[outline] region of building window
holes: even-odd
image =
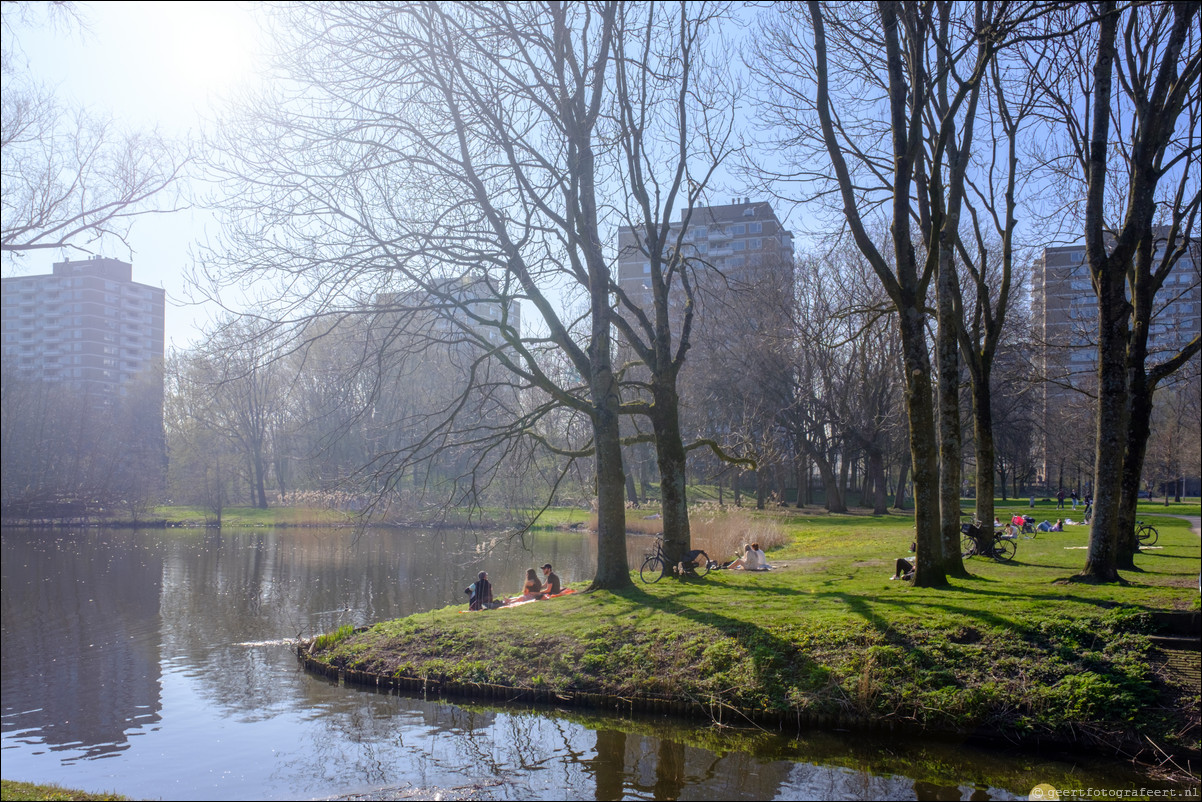
[[[746,234],[746,226],[741,224],[737,225],[733,225],[730,230],[731,236],[740,236]]]
[[[763,224],[760,222],[753,222],[748,224],[748,232],[753,234],[758,233],[762,233],[763,228]]]
[[[740,240],[735,240],[731,244],[732,251],[742,251],[746,249],[747,242]]]
[[[762,239],[751,239],[749,241],[748,248],[752,250],[759,250],[762,246]]]

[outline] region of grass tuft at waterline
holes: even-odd
[[[46,802],[81,802],[126,800],[126,797],[111,793],[92,793],[65,788],[51,784],[37,784],[2,780],[0,784],[0,800],[7,802],[11,800],[32,800]]]

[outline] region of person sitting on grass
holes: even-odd
[[[915,571],[915,564],[905,557],[900,557],[896,559],[895,568],[895,573],[889,580],[900,580],[908,581],[912,579]],[[913,541],[910,547],[911,554],[916,553],[916,541]]]
[[[687,573],[694,573],[695,569],[698,565],[697,560],[706,553],[700,549],[694,549],[689,551],[684,555],[684,559],[675,566],[675,573],[682,576]],[[733,563],[731,566],[720,566],[723,567],[733,567]]]
[[[542,585],[538,578],[534,569],[531,568],[526,571],[526,580],[523,587],[523,591],[521,595],[506,599],[505,604],[512,604],[520,602],[533,600],[539,598],[542,591]]]
[[[544,574],[545,588],[538,598],[545,599],[551,596],[557,595],[562,591],[560,578],[554,572],[551,564],[547,563],[541,567]]]
[[[465,593],[469,594],[469,610],[476,611],[489,608],[493,602],[493,597],[491,583],[488,581],[486,572],[482,571],[478,573],[478,580],[466,589]]]
[[[735,570],[759,570],[760,566],[758,553],[753,549],[751,544],[743,544],[744,553],[742,557],[732,562],[728,567]]]
[[[771,566],[767,562],[765,553],[757,542],[750,544],[757,557],[758,565],[758,570],[770,570]]]

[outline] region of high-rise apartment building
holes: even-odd
[[[94,257],[88,259],[55,263],[52,274],[4,278],[2,282],[3,354],[6,369],[24,377],[73,383],[90,394],[112,395],[140,374],[155,367],[164,355],[165,290],[132,281],[132,265],[117,259]]]
[[[1096,375],[1097,300],[1092,288],[1090,273],[1085,261],[1085,245],[1045,248],[1035,267],[1033,286],[1033,303],[1035,338],[1039,352],[1039,367],[1055,388],[1088,388]],[[1149,362],[1155,363],[1177,352],[1202,330],[1202,286],[1199,281],[1199,263],[1197,243],[1179,260],[1158,294],[1149,336]]]
[[[1065,457],[1092,438],[1092,427],[1088,424],[1097,369],[1097,301],[1085,255],[1084,244],[1045,248],[1034,266],[1032,305],[1036,368],[1043,378],[1040,421],[1042,432],[1043,474],[1049,483],[1058,480]],[[1196,240],[1176,264],[1156,297],[1148,344],[1148,362],[1153,365],[1174,355],[1202,330],[1202,285],[1199,280],[1200,257]]]
[[[792,275],[793,251],[793,236],[783,226],[769,203],[734,198],[729,205],[700,207],[693,209],[685,236],[685,254],[707,263],[723,275],[727,286],[755,286],[762,271],[772,271],[775,276]],[[633,300],[642,297],[650,272],[650,262],[645,249],[633,228],[624,226],[618,231],[619,285]],[[686,215],[682,210],[681,221],[672,227],[673,236],[678,233]]]

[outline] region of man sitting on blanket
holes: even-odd
[[[551,596],[557,595],[562,591],[560,578],[553,571],[551,563],[547,563],[542,566],[542,570],[544,577],[544,591],[538,598],[545,599]]]

